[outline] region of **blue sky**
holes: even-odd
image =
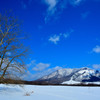
[[[51,72],[58,69],[63,68],[73,68],[88,67],[96,69],[100,69],[100,0],[2,0],[0,3],[0,12],[3,12],[2,13],[6,10],[12,10],[12,11],[16,17],[17,15],[19,19],[23,22],[22,26],[22,30],[25,32],[28,37],[28,40],[24,41],[26,46],[30,46],[31,50],[32,51],[27,60],[26,63],[29,68],[28,75],[32,76],[31,77],[30,79],[36,78],[38,75],[38,77]]]

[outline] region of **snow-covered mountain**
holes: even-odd
[[[100,72],[97,70],[93,70],[89,68],[79,68],[75,69],[60,69],[50,74],[39,79],[38,81],[43,81],[54,84],[62,83],[68,81],[83,82],[95,82],[100,81]]]

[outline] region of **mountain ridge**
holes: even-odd
[[[100,80],[100,71],[91,69],[86,67],[82,67],[84,68],[78,68],[70,69],[72,68],[66,69],[68,68],[60,69],[54,72],[39,79],[36,81],[39,81],[44,82],[42,81],[52,84],[62,84],[63,82],[72,80],[78,82],[99,82]]]

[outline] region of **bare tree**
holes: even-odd
[[[21,40],[25,38],[21,38],[21,34],[19,21],[14,17],[9,15],[10,14],[3,14],[5,15],[0,14],[0,81],[1,81],[8,78],[11,79],[19,78],[21,74],[25,72],[26,68],[25,69],[25,64],[24,59],[27,54],[27,52],[26,54],[27,50],[23,45],[21,41]]]

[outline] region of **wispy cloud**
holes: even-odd
[[[25,66],[29,67],[27,68],[34,66],[36,62],[35,60],[31,60],[31,62]]]
[[[94,47],[92,51],[96,53],[100,53],[100,46],[98,45],[95,47]]]
[[[95,69],[100,69],[100,64],[94,64],[91,66]]]
[[[33,70],[36,71],[42,71],[47,68],[50,67],[50,64],[42,63],[38,63],[34,68],[33,66]]]
[[[54,15],[57,10],[57,5],[59,1],[60,0],[43,0],[44,2],[48,7],[46,13],[45,20],[44,18],[45,22],[46,23],[47,23],[52,15]]]
[[[37,63],[36,64],[36,60],[31,60],[31,62],[25,66],[27,66],[27,68],[32,68],[33,71],[42,71],[51,66],[49,65],[51,64],[45,63],[41,63],[43,62]]]
[[[59,17],[59,13],[60,15],[61,13],[67,6],[67,4],[69,4],[73,6],[77,6],[78,5],[83,1],[85,0],[41,0],[43,1],[46,6],[47,4],[47,8],[48,7],[46,11],[45,22],[46,23],[49,21],[51,17],[54,17],[54,19],[57,14]]]
[[[65,33],[63,34],[62,34],[64,38],[66,38],[70,35]]]
[[[50,10],[54,9],[58,2],[58,0],[44,0],[44,1],[48,6],[48,11],[52,11]]]
[[[33,0],[26,0],[28,1],[24,0],[19,0],[19,2],[20,2],[23,9],[27,9],[28,5],[29,7],[30,5],[31,4]]]
[[[70,4],[74,6],[76,6],[80,4],[83,0],[69,0]]]
[[[62,69],[62,67],[58,66],[54,66],[56,67],[45,69],[47,70],[41,71],[36,72],[38,73],[32,74],[32,72],[28,71],[27,70],[26,74],[25,74],[20,78],[27,80],[32,80],[30,81],[38,79],[46,75],[48,75],[53,72],[57,70]]]
[[[49,41],[55,44],[58,44],[58,42],[65,38],[65,39],[68,38],[71,33],[75,31],[71,29],[70,31],[65,33],[61,33],[57,35],[58,34],[54,34],[54,35],[49,37],[48,41]]]
[[[56,70],[62,69],[62,67],[58,66],[57,66],[53,68],[54,72]]]
[[[58,66],[56,66],[52,68],[50,66],[52,65],[48,63],[41,63],[43,62],[39,63],[36,63],[36,60],[32,60],[28,65],[27,63],[28,70],[25,74],[21,76],[21,79],[28,80],[32,80],[30,81],[38,79],[46,75],[48,75],[53,72],[57,70],[62,69],[62,67]]]
[[[54,42],[52,43],[57,44],[58,41],[60,41],[60,36],[58,35],[53,35],[55,36],[51,36],[49,39],[49,41]]]

